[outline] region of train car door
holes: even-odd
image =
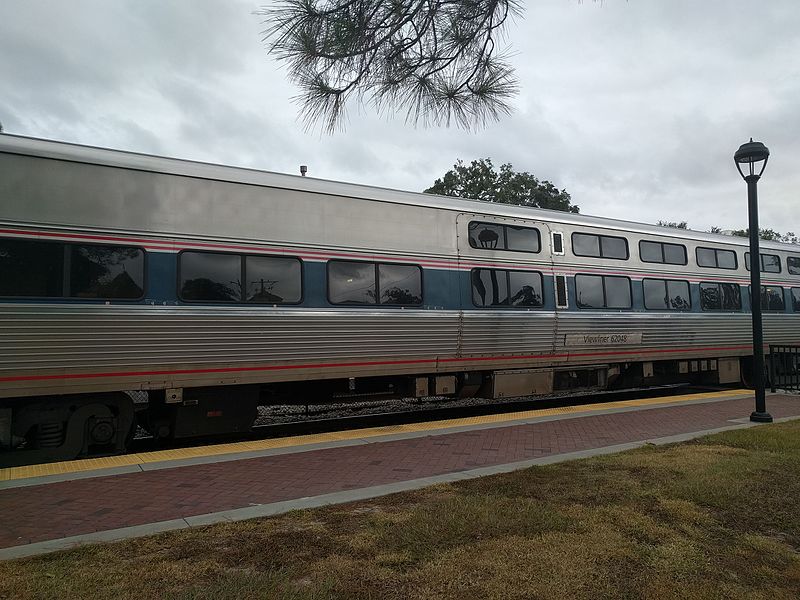
[[[526,353],[532,355],[536,353],[552,354],[555,342],[555,320],[559,309],[566,308],[566,278],[554,277],[554,256],[564,252],[563,234],[554,235],[548,224],[538,220],[496,216],[477,213],[460,213],[456,218],[458,267],[462,283],[459,287],[463,312],[462,340],[463,352],[493,353],[504,355]]]

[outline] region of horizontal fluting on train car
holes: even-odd
[[[84,367],[90,363],[94,369],[125,369],[144,366],[153,369],[195,365],[287,364],[297,362],[371,359],[377,357],[398,359],[455,354],[459,318],[457,313],[434,316],[425,311],[396,311],[371,315],[343,310],[318,311],[252,310],[245,313],[220,307],[213,322],[198,320],[193,307],[188,307],[176,317],[174,308],[146,307],[75,307],[68,312],[74,318],[51,331],[50,336],[31,339],[29,335],[6,330],[0,336],[5,350],[0,350],[0,369],[4,373]],[[57,318],[40,308],[23,310],[15,316],[20,332],[35,324],[46,329]],[[141,327],[120,327],[119,323],[136,322],[138,317]],[[166,315],[170,325],[162,328],[160,317]],[[106,318],[94,319],[97,313],[103,314]],[[108,318],[109,311],[119,318]]]

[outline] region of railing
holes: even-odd
[[[800,391],[800,346],[796,345],[769,345],[769,376],[771,391],[775,392],[778,388],[782,389]]]

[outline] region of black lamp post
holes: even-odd
[[[770,152],[762,142],[754,142],[751,137],[750,142],[741,145],[734,155],[734,159],[739,172],[747,183],[748,193],[750,260],[752,329],[753,345],[753,382],[755,390],[755,410],[750,416],[750,420],[756,422],[772,422],[774,418],[766,411],[765,393],[761,293],[761,263],[759,245],[759,233],[757,191],[757,183],[764,171]]]

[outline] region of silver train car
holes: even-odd
[[[734,383],[747,374],[752,354],[747,240],[586,216],[413,193],[0,134],[0,462],[61,459],[124,450],[137,422],[158,437],[178,437],[247,430],[260,403],[393,396],[523,396],[577,388],[608,388],[684,381]],[[764,327],[766,343],[796,343],[800,338],[800,248],[768,241],[762,247]],[[147,390],[150,401],[136,411],[131,390]]]

